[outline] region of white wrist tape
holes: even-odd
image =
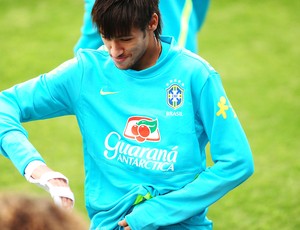
[[[65,180],[67,184],[69,183],[67,178],[62,174],[58,172],[46,172],[48,173],[44,173],[40,179],[40,182],[43,186],[44,184],[44,189],[49,192],[54,201],[58,206],[62,206],[62,199],[60,198],[64,197],[72,200],[73,201],[73,205],[74,207],[75,200],[74,195],[70,188],[69,187],[55,186],[50,183],[49,180],[54,179],[61,179]]]
[[[34,170],[38,167],[43,165],[47,165],[45,163],[41,161],[36,160],[31,162],[30,162],[25,169],[25,173],[24,175],[27,180],[28,181],[32,183],[34,182],[31,182],[31,179],[33,179],[31,176]]]
[[[69,183],[67,178],[62,174],[58,172],[52,172],[54,171],[47,172],[42,175],[40,179],[35,179],[31,177],[31,175],[34,169],[31,171],[26,168],[25,173],[25,178],[31,183],[35,184],[40,187],[44,189],[48,192],[49,192],[54,201],[58,206],[62,206],[62,199],[60,198],[64,197],[72,200],[73,201],[73,205],[74,207],[75,200],[74,195],[70,188],[69,187],[65,187],[52,185],[49,181],[53,179],[64,179],[67,184]]]

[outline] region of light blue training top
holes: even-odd
[[[212,223],[206,216],[208,207],[245,180],[253,173],[253,163],[252,154],[245,134],[235,112],[226,95],[219,74],[204,60],[192,52],[177,47],[171,37],[162,37],[163,52],[155,65],[142,71],[120,70],[114,64],[107,51],[101,48],[97,50],[80,50],[75,58],[66,62],[54,70],[11,88],[0,93],[0,149],[3,155],[9,158],[23,175],[27,164],[34,160],[44,160],[27,139],[27,133],[20,123],[67,115],[76,116],[83,140],[85,175],[85,193],[86,205],[91,221],[91,229],[118,229],[117,223],[125,217],[132,230],[175,229],[212,229]],[[207,168],[205,148],[210,141],[210,152],[214,165]]]

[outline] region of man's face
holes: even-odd
[[[129,35],[117,37],[111,39],[107,39],[102,35],[102,39],[109,52],[109,53],[115,64],[117,68],[124,70],[128,69],[141,70],[147,68],[145,64],[148,60],[145,60],[145,54],[147,50],[149,42],[149,35],[148,31],[144,32],[138,29],[133,28]]]

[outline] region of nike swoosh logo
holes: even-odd
[[[103,89],[100,90],[100,95],[106,96],[104,95],[110,95],[119,93],[120,92],[108,91],[103,91]]]

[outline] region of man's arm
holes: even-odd
[[[77,60],[73,59],[63,64],[56,69],[48,73],[0,92],[0,153],[11,160],[22,176],[25,175],[26,179],[32,183],[39,185],[48,191],[54,199],[56,203],[60,203],[61,197],[65,197],[68,199],[63,198],[63,206],[69,207],[73,202],[69,199],[74,200],[73,195],[68,185],[68,181],[66,177],[59,173],[55,172],[46,166],[42,157],[36,149],[30,142],[26,131],[21,123],[30,121],[39,120],[71,114],[73,114],[73,106],[74,102],[78,97],[80,82],[75,80],[78,69]],[[33,162],[41,162],[37,164]]]
[[[132,212],[125,217],[126,221],[132,230],[143,229],[156,229],[162,226],[167,226],[185,221],[190,218],[202,214],[204,217],[207,208],[243,182],[252,175],[254,168],[252,154],[248,141],[239,121],[229,101],[221,84],[221,80],[217,74],[212,74],[208,79],[202,90],[198,89],[194,91],[201,93],[200,97],[195,99],[199,104],[197,115],[200,123],[203,124],[205,132],[210,143],[210,152],[214,165],[207,168],[198,175],[198,177],[181,189],[159,196],[155,197],[135,206]],[[194,82],[194,87],[201,85]]]

